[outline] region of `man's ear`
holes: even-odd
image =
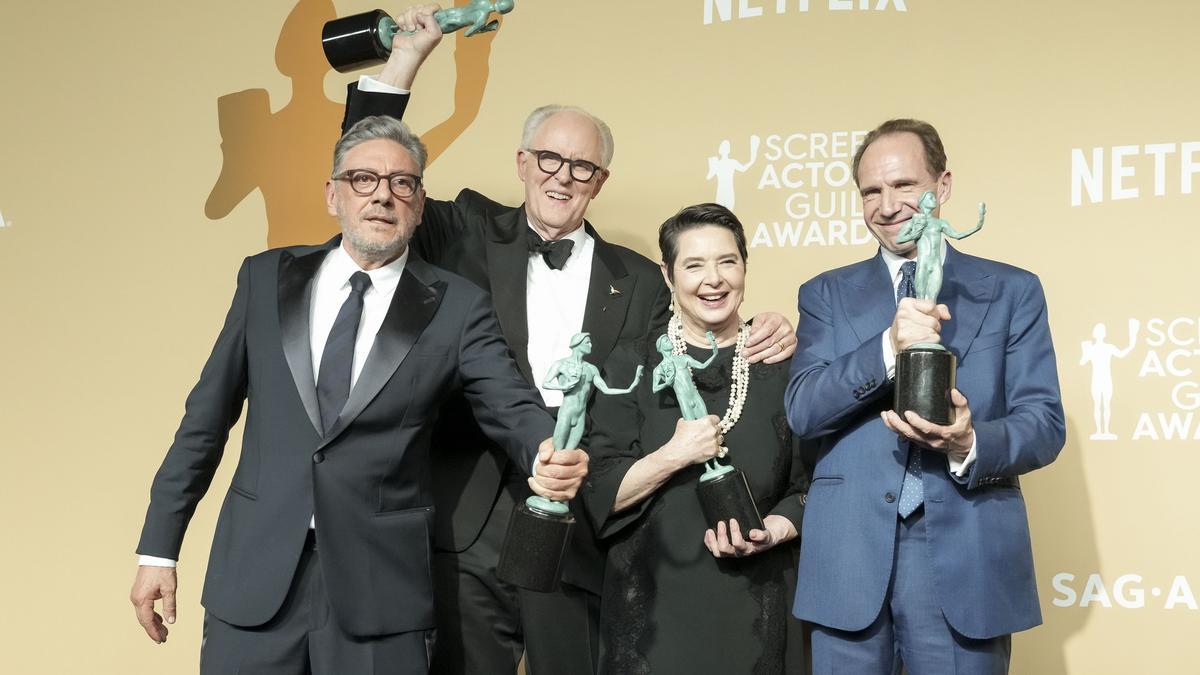
[[[328,215],[336,217],[338,215],[335,201],[336,195],[336,187],[335,182],[331,179],[327,179],[325,186],[325,197]]]
[[[951,195],[952,179],[951,171],[947,170],[942,173],[937,182],[937,189],[936,193],[939,207],[948,201]]]
[[[527,153],[522,149],[518,149],[516,152],[516,168],[518,177],[523,183],[525,180],[525,171],[528,160]]]
[[[591,198],[596,198],[600,192],[603,186],[610,174],[607,170],[603,169],[598,171],[594,181]]]

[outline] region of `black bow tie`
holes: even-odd
[[[540,254],[551,269],[561,270],[570,256],[575,241],[567,239],[547,241],[542,239],[536,231],[528,229],[528,245],[530,253]]]

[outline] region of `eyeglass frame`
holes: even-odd
[[[569,166],[568,175],[574,182],[587,183],[592,181],[599,172],[608,173],[607,169],[590,161],[578,159],[568,159],[553,151],[528,148],[523,148],[524,152],[532,153],[535,157],[535,163],[539,170],[549,175],[556,175],[565,163]],[[547,155],[558,159],[558,166],[551,172],[541,165],[543,155]],[[579,179],[574,172],[576,166],[590,167],[592,171],[586,179]]]
[[[406,172],[394,172],[385,176],[368,169],[347,169],[332,177],[332,180],[342,181],[346,182],[352,192],[360,196],[371,196],[377,191],[380,183],[386,178],[389,192],[398,199],[407,199],[415,195],[423,186],[423,177]],[[364,173],[373,176],[376,182],[372,189],[366,192],[360,192],[354,185],[351,179],[351,174]],[[411,178],[415,181],[412,193],[405,195],[398,194],[393,187],[392,180],[400,176]]]

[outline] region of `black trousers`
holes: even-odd
[[[518,589],[497,579],[495,573],[511,514],[516,504],[528,493],[523,477],[510,481],[502,491],[478,539],[462,553],[435,552],[434,565],[438,640],[431,671],[436,675],[514,675],[525,652],[527,675],[589,675],[597,671],[599,643],[599,596],[566,583],[553,593],[537,593]]]
[[[277,615],[264,625],[250,628],[231,625],[210,613],[206,613],[200,660],[200,675],[427,675],[433,639],[433,631],[418,631],[367,638],[352,636],[341,630],[331,609],[320,569],[318,554],[311,544],[302,556],[283,605]]]

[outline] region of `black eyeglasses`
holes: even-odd
[[[599,166],[585,160],[568,160],[553,151],[528,149],[524,151],[532,153],[536,156],[539,169],[544,172],[552,175],[557,173],[565,162],[570,165],[569,173],[572,179],[579,182],[589,182],[597,172],[605,170]]]
[[[420,176],[402,172],[397,172],[384,176],[365,169],[354,169],[345,171],[333,177],[333,179],[347,182],[355,193],[362,196],[369,196],[375,193],[381,180],[386,179],[391,192],[396,198],[405,199],[413,196],[421,186],[422,180]]]

